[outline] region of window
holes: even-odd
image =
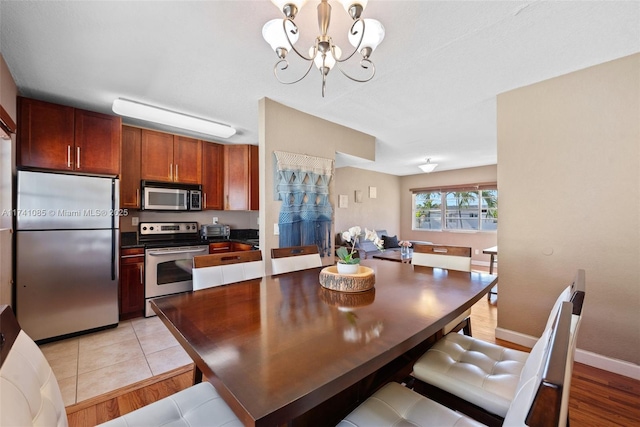
[[[467,230],[496,231],[498,218],[498,192],[494,184],[479,186],[473,189],[459,187],[444,189],[413,189],[413,206],[412,213],[414,230]]]

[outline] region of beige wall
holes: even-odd
[[[400,178],[397,176],[349,167],[336,169],[335,178],[335,185],[336,201],[338,195],[345,195],[349,198],[347,208],[336,207],[335,212],[335,228],[336,232],[344,231],[353,226],[358,225],[363,229],[386,230],[390,236],[397,235],[401,238],[400,232],[400,194],[399,190]],[[355,191],[362,191],[362,203],[355,203]],[[375,187],[376,198],[369,198],[369,187]]]
[[[271,273],[270,256],[271,248],[279,247],[278,236],[274,234],[274,224],[278,224],[278,218],[281,202],[274,200],[274,151],[284,151],[331,159],[335,159],[335,153],[339,152],[370,160],[375,160],[375,138],[371,136],[307,114],[285,106],[267,98],[259,100],[259,147],[260,169],[260,244],[264,256],[267,275]],[[330,202],[336,215],[336,176],[329,184]],[[332,264],[334,259],[325,259],[324,264]]]
[[[500,251],[499,328],[539,337],[554,298],[580,267],[586,269],[587,289],[583,321],[578,342],[579,349],[638,365],[640,360],[640,196],[640,54],[631,56],[498,95],[498,177],[500,196],[500,220],[498,240]]]
[[[472,247],[472,262],[489,264],[489,256],[481,253],[483,249],[497,245],[497,232],[469,232],[412,230],[412,194],[410,190],[414,188],[494,182],[497,182],[497,165],[486,166],[438,172],[416,174],[402,177],[400,183],[400,189],[401,223],[400,231],[402,239],[432,242],[433,243]],[[500,203],[500,216],[502,219],[502,207]],[[500,191],[499,198],[501,204],[502,196]]]

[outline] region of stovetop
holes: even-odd
[[[206,242],[201,241],[197,222],[147,222],[139,224],[138,237],[138,241],[148,247],[178,246],[189,245],[198,245],[206,244]]]
[[[230,238],[222,238],[218,237],[210,238],[202,238],[200,234],[197,222],[150,222],[148,223],[140,223],[138,227],[138,233],[134,232],[122,233],[122,239],[121,243],[123,247],[143,246],[147,248],[157,248],[183,246],[206,245],[212,242],[224,240],[233,240],[240,241],[252,244],[257,247],[259,242],[257,229],[231,229]]]

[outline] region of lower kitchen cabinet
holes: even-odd
[[[223,242],[217,242],[209,244],[209,253],[211,254],[232,252],[241,251],[248,251],[253,249],[253,245],[239,242],[227,241]]]
[[[144,314],[144,248],[121,249],[120,270],[119,299],[119,310],[120,320],[125,320],[137,317],[142,317]]]

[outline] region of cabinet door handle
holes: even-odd
[[[170,181],[173,181],[173,165],[171,162],[169,169],[169,173],[170,171],[169,177]]]
[[[207,206],[207,193],[204,193],[203,208],[206,208]]]
[[[143,284],[144,284],[143,273],[143,267],[141,266],[139,267],[140,275],[140,283]]]
[[[67,167],[70,168],[71,168],[71,147],[72,146],[68,145],[67,150]]]
[[[175,181],[177,182],[179,181],[178,168],[179,165],[177,163],[175,166]]]
[[[140,191],[137,187],[136,189],[136,193],[135,202],[136,206],[139,206],[140,201],[139,198],[139,191]]]
[[[76,167],[78,169],[80,169],[81,165],[80,167],[80,147],[77,147],[77,153],[76,158],[77,156]]]

